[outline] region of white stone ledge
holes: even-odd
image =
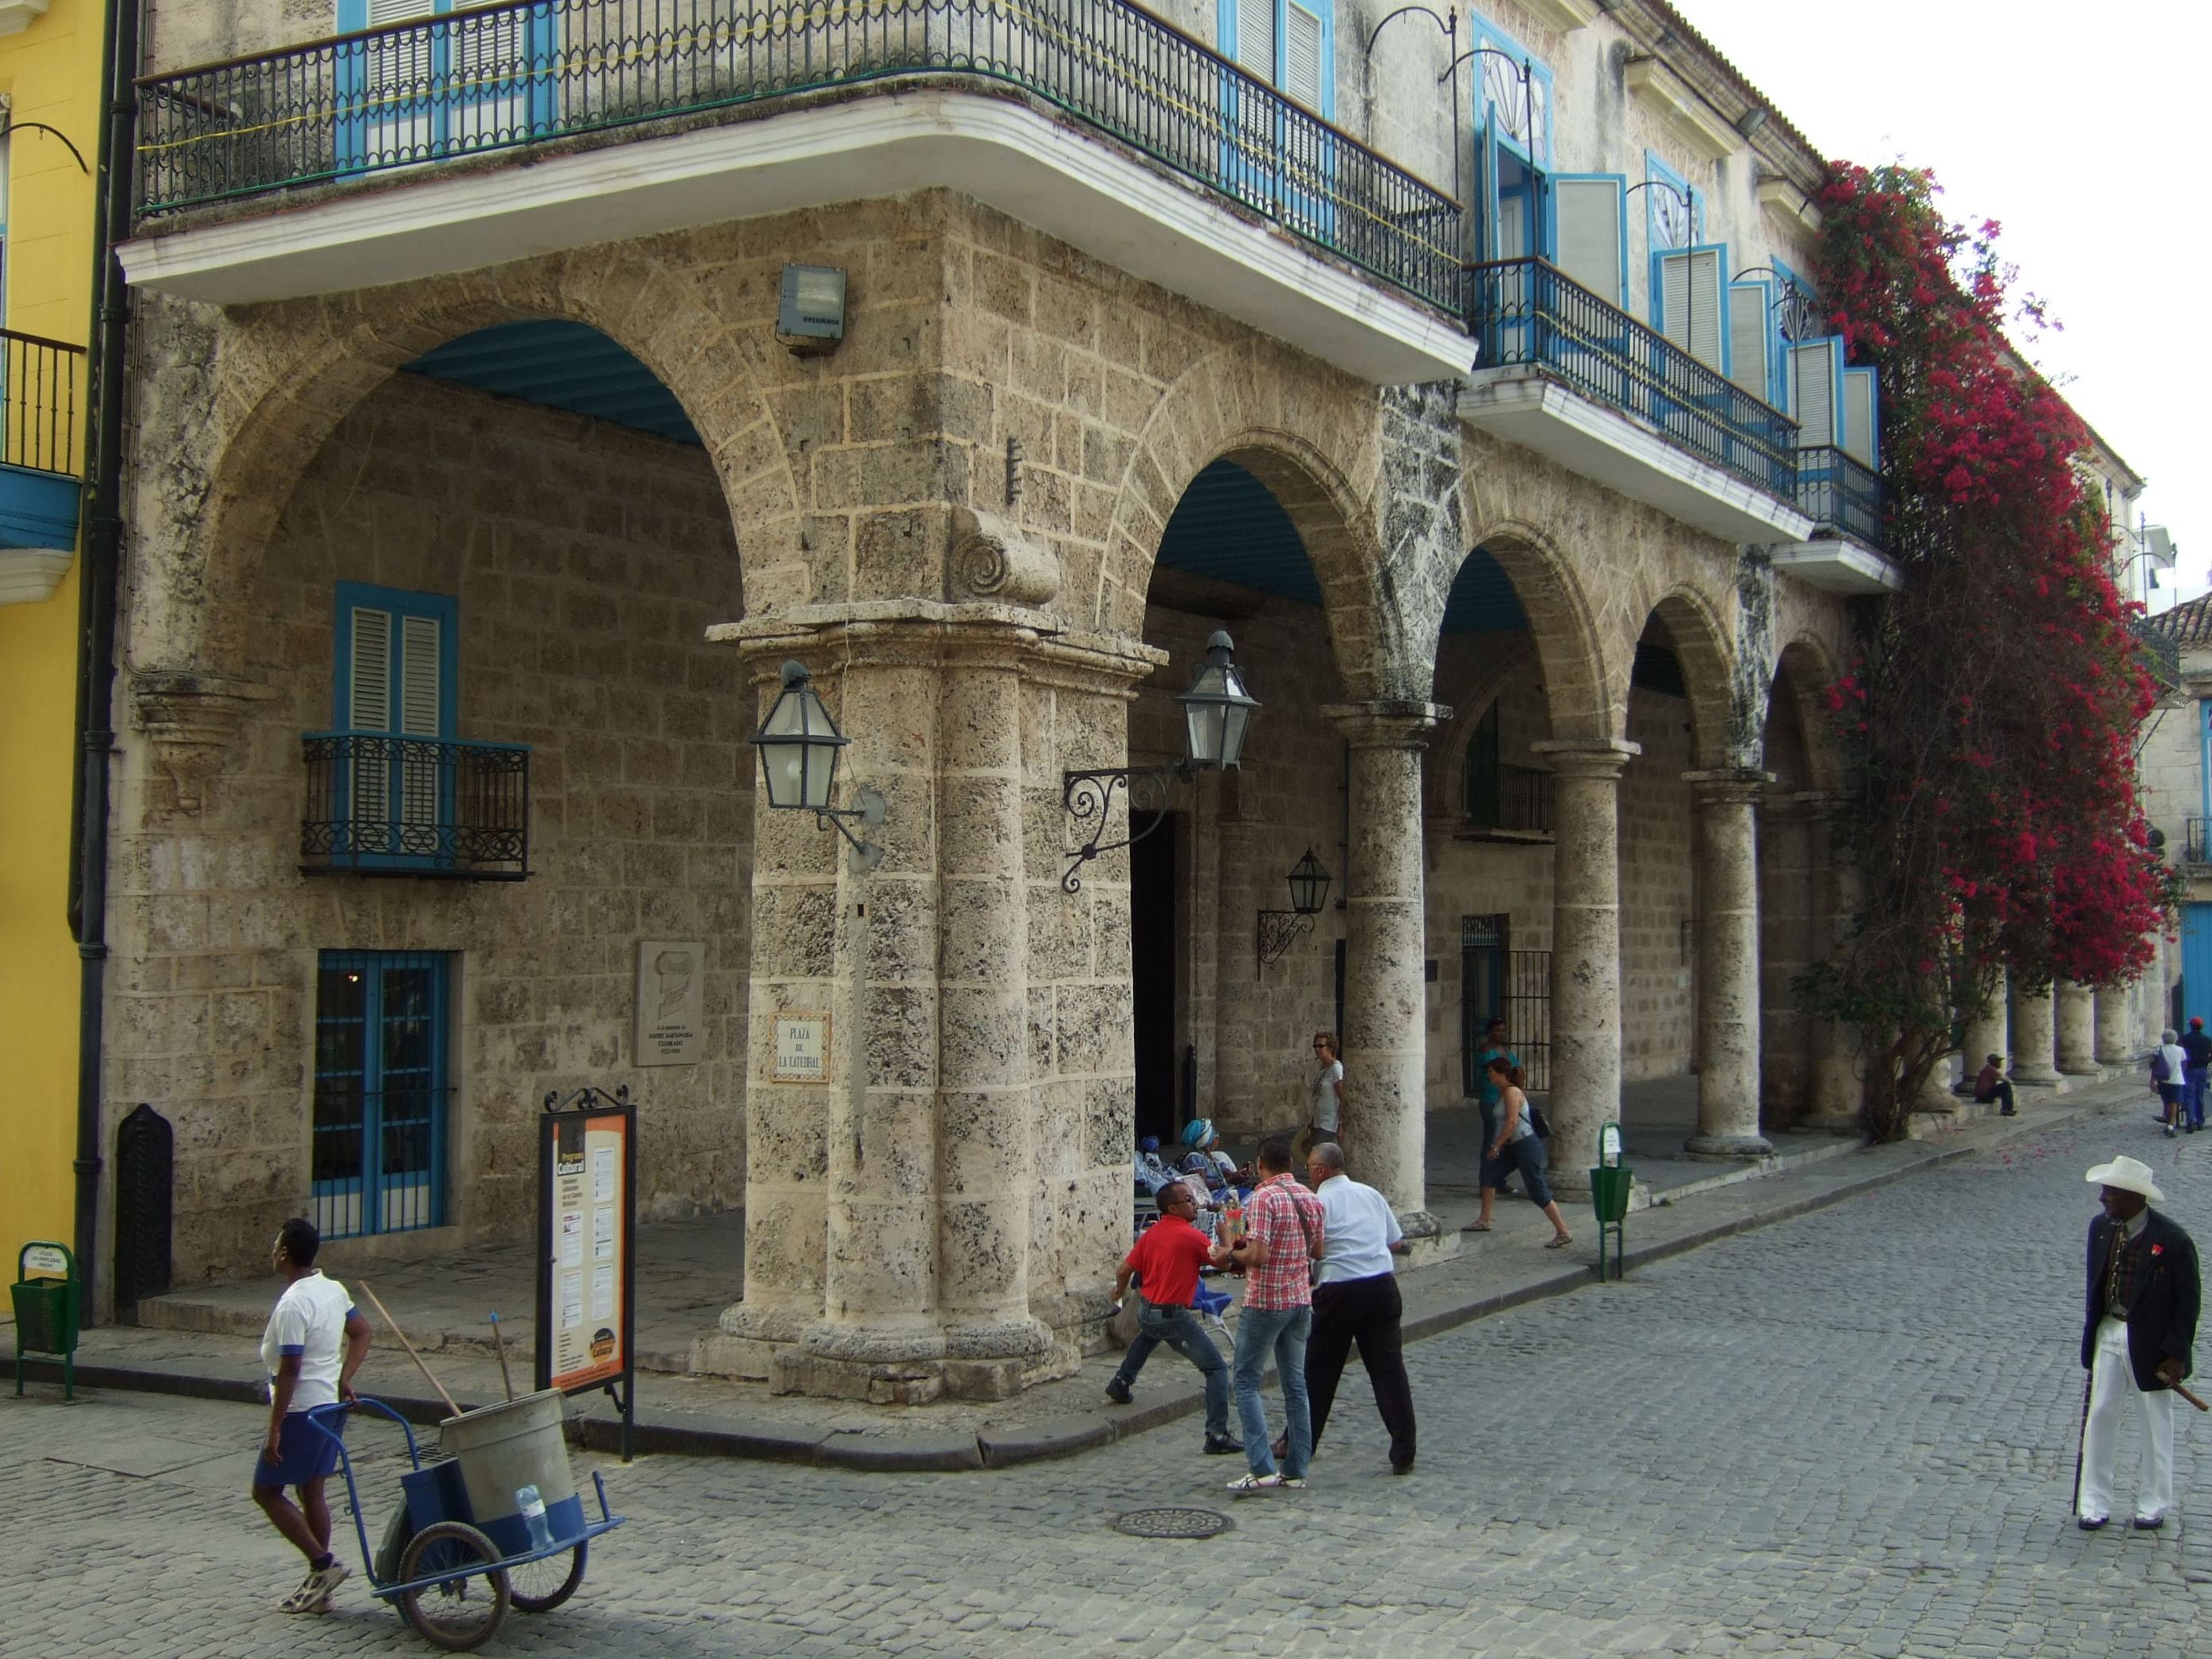
[[[355,290],[696,227],[939,187],[962,192],[1136,276],[1242,321],[1375,385],[1455,380],[1471,366],[1473,344],[1458,328],[1375,279],[1349,271],[1279,231],[1138,160],[1109,140],[1007,98],[933,87],[823,105],[545,158],[518,150],[511,165],[448,174],[432,164],[330,199],[210,225],[132,239],[118,251],[131,284],[220,305],[240,305]]]
[[[1872,594],[1900,591],[1905,586],[1904,575],[1893,563],[1880,553],[1846,538],[1800,541],[1770,550],[1775,569],[1828,592],[1846,594]]]
[[[1545,455],[1579,475],[1726,542],[1761,545],[1808,541],[1814,522],[1795,507],[1726,470],[1692,455],[1655,431],[1534,368],[1510,367],[1476,372],[1458,403],[1458,416],[1468,424]]]

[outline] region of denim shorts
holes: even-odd
[[[342,1412],[326,1411],[319,1422],[331,1431],[327,1434],[307,1422],[306,1411],[287,1412],[279,1432],[279,1461],[272,1465],[262,1455],[262,1448],[257,1443],[252,1485],[260,1488],[299,1486],[329,1476],[337,1468],[339,1449],[337,1437],[343,1437],[347,1416]]]
[[[1553,1201],[1547,1182],[1548,1150],[1542,1138],[1531,1134],[1509,1143],[1498,1166],[1500,1174],[1518,1170],[1531,1201],[1540,1208]]]

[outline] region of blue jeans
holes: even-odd
[[[2185,1102],[2187,1124],[2193,1128],[2201,1128],[2204,1121],[2208,1075],[2208,1067],[2185,1065]]]
[[[1280,1472],[1287,1479],[1304,1479],[1312,1454],[1312,1436],[1305,1372],[1305,1353],[1312,1320],[1310,1306],[1284,1310],[1255,1310],[1247,1306],[1240,1316],[1236,1343],[1234,1388],[1249,1467],[1255,1475],[1276,1474],[1261,1389],[1263,1374],[1271,1358],[1277,1369],[1285,1399],[1288,1451]]]
[[[1160,1307],[1146,1302],[1139,1310],[1139,1333],[1130,1345],[1115,1375],[1125,1386],[1133,1382],[1156,1346],[1165,1344],[1190,1360],[1202,1374],[1205,1394],[1205,1433],[1212,1439],[1228,1437],[1229,1369],[1213,1340],[1191,1310],[1179,1307]]]

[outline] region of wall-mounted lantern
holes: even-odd
[[[1202,771],[1241,769],[1241,758],[1252,714],[1260,705],[1249,693],[1242,672],[1233,660],[1233,641],[1226,631],[1216,631],[1207,641],[1207,659],[1188,690],[1176,696],[1185,718],[1187,751],[1184,759],[1171,766],[1066,771],[1063,775],[1063,808],[1079,823],[1096,818],[1089,842],[1073,851],[1061,885],[1068,894],[1080,891],[1079,869],[1088,861],[1135,842],[1158,826],[1158,817],[1146,830],[1118,842],[1102,844],[1115,793],[1123,793],[1128,810],[1163,812],[1172,782]]]
[[[855,836],[844,820],[854,819],[870,829],[884,823],[888,805],[880,792],[865,786],[856,792],[854,807],[840,810],[830,805],[840,752],[851,740],[841,733],[813,688],[805,665],[793,659],[781,665],[781,691],[762,725],[749,741],[756,746],[761,759],[763,786],[771,808],[814,811],[820,829],[834,828],[851,844],[855,871],[872,872],[883,862],[883,848]]]
[[[789,264],[783,266],[775,335],[778,341],[795,356],[817,356],[830,354],[842,342],[845,332],[847,273],[842,268]]]
[[[1310,848],[1287,877],[1292,908],[1287,911],[1261,909],[1257,913],[1257,962],[1262,967],[1280,958],[1297,938],[1313,931],[1313,918],[1322,910],[1332,878]]]

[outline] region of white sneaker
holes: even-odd
[[[1279,1473],[1262,1475],[1248,1474],[1227,1484],[1227,1490],[1240,1496],[1256,1492],[1277,1488],[1285,1484],[1282,1476]]]
[[[311,1571],[301,1585],[283,1605],[284,1611],[298,1613],[320,1613],[328,1611],[334,1591],[350,1574],[345,1565],[334,1557],[330,1566]]]

